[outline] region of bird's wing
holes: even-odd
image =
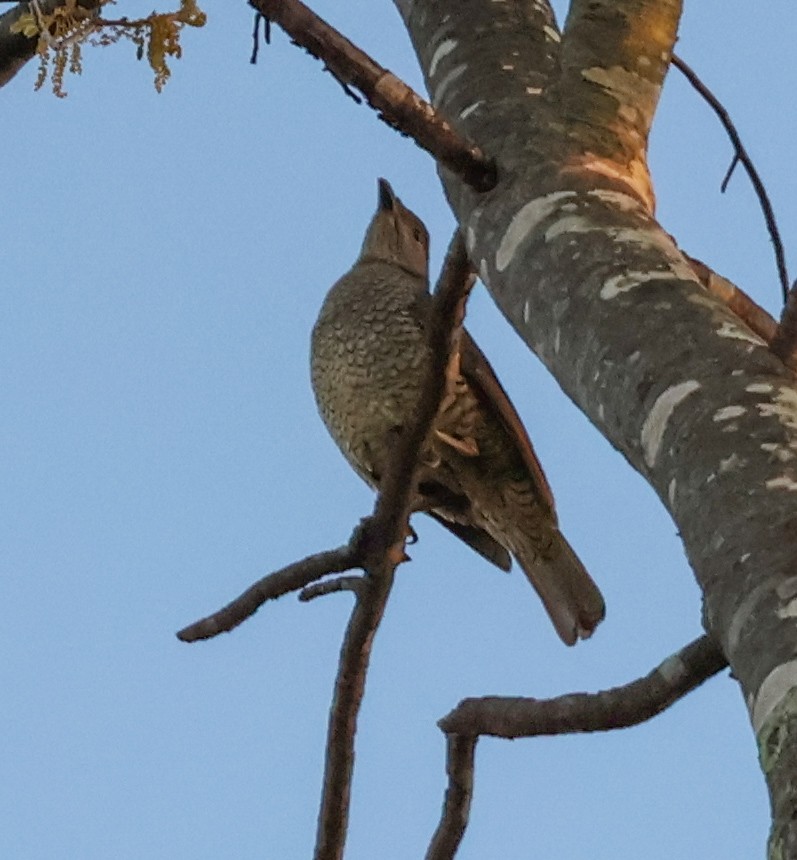
[[[512,564],[510,552],[484,530],[476,526],[449,520],[442,514],[434,510],[425,512],[483,557],[504,571],[510,571]]]
[[[460,366],[462,374],[477,393],[480,399],[500,420],[521,456],[533,481],[542,501],[548,504],[552,513],[556,510],[553,495],[541,465],[535,453],[525,427],[487,359],[464,327],[460,334]]]
[[[462,490],[455,474],[443,462],[438,461],[437,465],[424,464],[420,471],[418,487],[419,509],[428,514],[475,551],[504,571],[511,570],[511,556],[507,549],[484,529],[474,524],[470,499]]]

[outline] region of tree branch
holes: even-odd
[[[380,65],[298,0],[250,0],[250,5],[268,20],[278,24],[297,44],[322,61],[347,92],[353,87],[360,91],[387,124],[415,140],[420,147],[478,191],[488,191],[496,185],[496,167],[479,147],[463,138],[430,104],[392,73]]]
[[[428,339],[431,357],[413,421],[399,437],[380,486],[373,514],[356,527],[347,545],[309,557],[266,576],[221,610],[181,630],[177,635],[183,641],[190,642],[211,637],[236,627],[267,601],[302,588],[301,599],[307,600],[341,590],[351,590],[356,599],[343,641],[329,720],[324,779],[314,860],[341,860],[347,831],[357,717],[362,699],[373,640],[384,612],[398,564],[407,559],[403,546],[411,531],[408,523],[415,491],[415,477],[419,456],[445,391],[450,351],[464,316],[464,304],[476,278],[458,231],[451,243],[433,301]],[[361,566],[366,574],[361,577],[347,576],[307,588],[326,574],[343,572]]]
[[[288,593],[306,588],[310,584],[329,574],[343,572],[359,566],[358,549],[359,528],[355,530],[349,543],[336,549],[320,552],[265,576],[224,607],[211,615],[195,622],[181,630],[176,635],[181,641],[190,642],[211,638],[223,632],[229,632],[255,613],[266,601],[276,599]]]
[[[709,636],[703,635],[666,659],[648,675],[625,685],[596,693],[576,693],[545,700],[521,697],[485,697],[465,699],[438,724],[447,733],[515,738],[612,730],[636,725],[654,717],[728,665],[725,656]]]
[[[468,823],[473,791],[476,737],[448,733],[446,770],[448,777],[448,786],[446,790],[442,816],[428,849],[425,860],[449,860],[454,857],[464,835]]]
[[[329,594],[347,591],[357,593],[362,586],[363,578],[361,575],[349,575],[347,576],[340,576],[333,579],[311,584],[302,589],[299,595],[299,600],[303,602],[307,602]]]
[[[722,184],[723,192],[737,162],[741,162],[749,177],[759,201],[774,250],[778,274],[783,294],[784,302],[788,302],[790,285],[783,245],[772,205],[763,182],[743,144],[736,128],[724,106],[687,63],[673,53],[672,64],[684,75],[695,90],[699,93],[715,112],[729,137],[734,148],[734,158]]]
[[[453,337],[461,322],[465,299],[473,284],[474,279],[461,236],[457,233],[450,246],[433,305],[429,342],[432,358],[426,374],[414,420],[400,435],[381,484],[373,515],[366,525],[363,564],[366,574],[355,593],[357,598],[344,638],[329,721],[323,790],[314,858],[318,860],[338,860],[342,858],[347,830],[357,717],[362,699],[373,640],[388,600],[396,566],[405,559],[404,544],[409,531],[408,522],[415,490],[415,476],[420,452],[436,414],[445,389],[447,364]]]
[[[633,726],[650,719],[663,711],[728,665],[725,656],[709,636],[704,635],[669,657],[648,675],[623,686],[592,694],[572,694],[546,700],[515,697],[486,697],[466,699],[438,723],[447,736],[447,770],[449,781],[442,815],[425,860],[451,860],[455,855],[465,831],[472,797],[475,744],[479,736],[488,735],[510,739],[582,732],[606,731]]]

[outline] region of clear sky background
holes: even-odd
[[[308,336],[326,289],[352,264],[376,202],[376,178],[384,175],[431,229],[435,272],[454,226],[430,158],[343,95],[334,80],[276,29],[257,66],[250,66],[252,14],[245,5],[207,0],[208,26],[184,33],[184,55],[160,97],[131,45],[85,51],[83,78],[68,77],[66,100],[33,90],[35,63],[0,92],[5,142],[1,189],[0,424],[0,857],[12,860],[308,859],[312,854],[330,694],[351,596],[342,593],[303,606],[290,596],[266,607],[233,634],[188,646],[173,632],[225,603],[263,574],[312,552],[340,544],[372,504],[372,494],[348,468],[318,419],[309,384]],[[672,523],[648,486],[592,427],[523,346],[480,288],[470,303],[468,323],[523,415],[555,492],[563,528],[605,592],[609,615],[593,639],[570,650],[562,646],[522,574],[500,574],[424,518],[376,642],[359,735],[348,853],[350,860],[421,858],[437,821],[444,787],[444,742],[435,722],[467,694],[549,695],[614,686],[641,675],[701,632],[699,596]],[[646,726],[607,735],[479,744],[472,820],[461,859],[762,857],[769,807],[744,704],[726,672]],[[678,51],[723,98],[766,180],[797,275],[797,181],[794,169],[797,11],[792,0],[755,5],[739,0],[688,1]],[[732,150],[709,109],[673,70],[654,129],[652,163],[662,223],[686,250],[708,262],[777,314],[779,290],[767,235],[749,183],[739,170],[724,198],[718,189]],[[424,89],[406,34],[389,0],[316,0],[314,8],[412,85]],[[120,2],[119,16],[151,10]]]

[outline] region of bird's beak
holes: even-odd
[[[379,203],[378,207],[380,211],[392,211],[394,207],[396,199],[395,195],[391,186],[387,180],[383,178],[378,178],[378,195]]]

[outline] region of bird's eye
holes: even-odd
[[[416,241],[420,243],[421,243],[423,239],[423,235],[421,229],[416,227],[413,234]]]

